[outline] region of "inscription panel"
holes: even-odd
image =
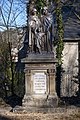
[[[46,74],[43,72],[36,73],[38,72],[34,73],[33,78],[33,91],[37,94],[45,94],[46,90]]]

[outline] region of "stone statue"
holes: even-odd
[[[35,52],[42,53],[43,51],[50,52],[52,51],[52,46],[53,42],[52,44],[53,38],[53,34],[52,36],[53,31],[51,30],[53,30],[52,26],[53,20],[53,15],[52,17],[51,13],[49,13],[47,7],[45,7],[43,11],[43,14],[40,19],[36,13],[37,11],[35,8],[33,9],[31,14],[28,20],[29,28],[29,48],[30,52]]]
[[[45,44],[45,50],[47,50],[47,52],[51,52],[53,48],[53,43],[54,39],[53,32],[54,34],[53,27],[54,27],[53,24],[53,16],[49,11],[48,13],[48,8],[46,7],[44,7],[43,12],[42,18],[41,18],[43,26],[43,31],[45,34],[44,40]]]
[[[42,38],[43,34],[41,34],[40,30],[41,32],[40,28],[41,29],[40,25],[41,27],[41,23],[40,20],[36,14],[37,10],[35,8],[32,10],[32,14],[29,19],[29,47],[31,52],[37,52],[41,53],[41,36]]]

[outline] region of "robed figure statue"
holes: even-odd
[[[54,35],[53,36],[54,30],[53,32],[54,28],[53,20],[53,16],[49,11],[48,13],[48,8],[46,7],[44,7],[43,12],[43,14],[41,18],[42,23],[42,27],[43,31],[45,33],[44,40],[44,44],[45,42],[44,46],[45,44],[44,49],[44,50],[48,52],[52,52],[53,51],[53,47]]]
[[[40,28],[41,24],[40,20],[36,14],[36,11],[38,11],[34,8],[31,15],[30,14],[29,21],[29,46],[30,52],[37,52],[41,53],[41,38],[38,37],[40,37],[39,32],[40,34]]]
[[[38,17],[37,13],[36,15],[37,10],[35,8],[32,10],[31,15],[30,15],[28,20],[29,32],[29,50],[32,54],[32,52],[39,53],[48,52],[52,52],[53,44],[52,46],[53,42],[53,26],[52,28],[53,24],[53,16],[52,16],[50,12],[49,14],[47,7],[44,7],[43,11],[43,15],[40,17]]]

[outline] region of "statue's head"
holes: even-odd
[[[32,15],[36,15],[37,11],[35,8],[33,8],[32,13]]]
[[[44,7],[43,9],[43,13],[45,16],[48,12],[48,7]]]

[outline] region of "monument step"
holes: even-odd
[[[46,108],[42,107],[44,108],[40,107],[42,108],[37,107],[39,108],[35,107],[25,107],[21,106],[17,106],[11,110],[12,112],[19,113],[68,113],[72,114],[73,113],[78,113],[76,112],[80,111],[80,109],[75,107],[76,106],[68,106],[64,107],[66,106],[62,107],[55,107],[53,108],[49,107],[51,108],[47,107],[48,108],[44,107]]]

